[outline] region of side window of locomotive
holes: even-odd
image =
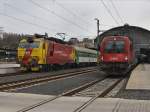
[[[22,42],[19,44],[19,48],[27,48],[27,43],[26,42]]]
[[[34,43],[30,43],[30,48],[39,48],[40,44],[40,42],[32,42]]]
[[[49,55],[52,56],[53,56],[54,48],[54,44],[53,43],[49,43]]]

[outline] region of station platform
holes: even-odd
[[[132,72],[126,87],[126,89],[139,90],[150,90],[150,64],[139,64]]]
[[[0,64],[0,69],[3,68],[16,68],[20,67],[20,64],[16,64],[10,63],[11,64],[5,63],[1,64],[3,63]]]
[[[99,98],[82,110],[82,112],[150,112],[150,101],[146,100],[132,100],[116,98]],[[9,93],[1,92],[0,95],[0,112],[25,112],[23,111],[21,110],[23,109],[38,103],[44,100],[49,99],[54,97],[56,96],[42,95],[29,94],[19,93]],[[75,112],[76,109],[89,100],[90,100],[90,97],[61,97],[54,100],[39,106],[28,111],[24,111],[27,112]]]
[[[14,73],[18,72],[19,71],[20,71],[19,67],[20,69],[20,64],[0,64],[0,74]]]

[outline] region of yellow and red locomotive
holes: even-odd
[[[53,38],[54,37],[46,38],[42,38],[45,36],[37,35],[37,34],[32,37],[25,39],[21,40],[18,49],[18,59],[22,67],[27,68],[25,69],[30,69],[33,71],[37,71],[42,70],[46,71],[52,68],[53,65],[63,65],[67,63],[71,63],[70,64],[74,62],[74,51],[73,47],[66,44],[61,41],[61,40]]]
[[[21,40],[19,45],[18,48],[18,58],[19,62],[21,65],[21,67],[32,71],[40,71],[38,70],[44,71],[48,71],[51,69],[55,69],[60,67],[84,65],[92,65],[97,63],[97,51],[85,48],[78,47],[72,46],[63,41],[62,40],[51,37],[47,37],[49,36],[35,34],[35,35],[29,38],[23,39]]]

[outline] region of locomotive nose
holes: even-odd
[[[27,60],[23,61],[22,66],[23,66],[28,69],[32,69],[32,67],[37,67],[38,65],[39,58],[37,57],[31,57]]]

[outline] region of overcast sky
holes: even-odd
[[[100,20],[100,29],[103,30],[107,30],[113,27],[115,27],[127,23],[130,25],[134,25],[138,26],[143,27],[150,30],[150,1],[148,0],[0,0],[0,26],[5,28],[3,30],[6,32],[11,32],[28,34],[39,33],[44,34],[42,33],[47,32],[50,36],[54,36],[56,33],[61,32],[65,33],[73,37],[83,38],[86,36],[91,36],[91,39],[95,34],[96,36],[96,22],[93,18],[99,18]],[[119,13],[120,17],[116,14]],[[117,12],[116,11],[117,8]]]

